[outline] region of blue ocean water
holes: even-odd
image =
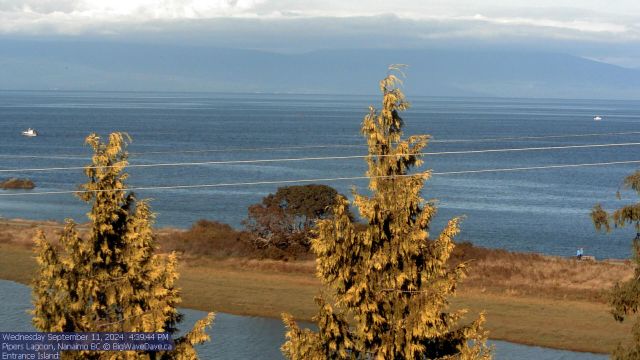
[[[139,164],[364,155],[366,150],[358,128],[370,105],[379,106],[380,96],[363,96],[167,93],[4,92],[0,92],[0,169],[83,166],[88,163],[89,149],[82,142],[91,131],[104,136],[113,131],[125,131],[133,137],[131,164]],[[637,200],[635,193],[623,192],[622,202],[614,198],[623,178],[639,167],[635,164],[607,166],[434,176],[423,190],[425,199],[438,199],[440,209],[432,231],[436,232],[452,216],[465,215],[459,239],[489,247],[570,256],[581,246],[589,256],[622,258],[630,256],[630,241],[636,234],[632,227],[605,234],[595,233],[588,214],[597,201],[610,209]],[[640,133],[640,102],[626,101],[410,97],[412,107],[404,115],[406,134],[430,134],[435,138],[426,150],[432,152],[639,142]],[[365,169],[364,159],[353,159],[143,168],[131,168],[129,184],[136,187],[208,184],[363,176]],[[279,187],[275,184],[211,188],[193,188],[137,191],[139,198],[151,198],[158,225],[186,227],[200,218],[216,219],[239,227],[248,206]],[[628,146],[512,152],[436,155],[425,156],[425,167],[438,172],[635,160],[640,160],[639,146]],[[88,208],[70,194],[53,195],[0,196],[0,216],[5,218],[56,219],[72,218],[83,222]],[[31,192],[71,190],[84,181],[82,170],[64,171],[1,173],[0,177],[29,176],[38,186]],[[352,186],[365,189],[366,180],[325,182],[348,195]],[[30,139],[19,134],[30,126],[40,131],[40,136]],[[578,134],[602,134],[583,136],[548,137]],[[591,120],[596,113],[604,117],[602,121]]]

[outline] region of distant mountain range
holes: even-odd
[[[456,50],[434,49],[412,50],[387,50],[375,49],[327,50],[298,54],[281,54],[262,51],[167,45],[131,44],[102,42],[34,41],[0,40],[0,90],[54,90],[180,91],[361,94],[371,94],[377,92],[377,81],[384,76],[388,64],[397,63],[408,64],[406,86],[406,92],[411,95],[576,98],[622,99],[640,99],[640,70],[624,68],[565,54],[499,50]]]

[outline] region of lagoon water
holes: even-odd
[[[92,131],[106,136],[111,131],[125,131],[133,137],[131,164],[140,164],[340,156],[366,154],[358,129],[369,104],[378,105],[380,96],[278,95],[253,94],[30,92],[0,91],[0,170],[87,165],[89,150],[82,141]],[[595,233],[588,212],[597,201],[612,209],[622,203],[614,198],[623,177],[638,169],[638,164],[607,166],[436,176],[425,186],[424,197],[438,199],[440,208],[434,231],[452,216],[466,215],[459,238],[487,247],[570,256],[581,246],[589,256],[622,258],[630,256],[630,240],[636,235],[633,229],[622,229],[608,235]],[[432,152],[640,142],[640,102],[626,101],[413,97],[407,94],[413,106],[404,116],[407,134],[431,134],[435,138],[426,151]],[[170,186],[363,176],[366,167],[363,159],[352,159],[143,168],[130,168],[130,186]],[[280,185],[265,185],[137,191],[139,198],[151,198],[159,226],[186,227],[200,218],[216,219],[239,227],[247,208]],[[439,172],[636,160],[640,160],[639,146],[627,146],[488,153],[436,155],[426,156],[424,167]],[[0,196],[0,217],[61,220],[70,217],[84,222],[87,208],[70,194],[56,195]],[[0,177],[29,176],[38,186],[33,192],[71,190],[84,181],[81,170],[38,172],[0,172]],[[366,188],[366,181],[324,182],[349,195],[350,187]],[[42,134],[34,138],[20,137],[20,132],[31,126]],[[635,194],[623,192],[623,202],[635,201]],[[594,114],[602,115],[603,121],[592,121]]]
[[[279,348],[284,341],[284,328],[280,320],[266,318],[238,316],[226,314],[217,314],[213,327],[208,331],[213,341],[197,347],[201,359],[221,359],[230,360],[261,359],[282,359]],[[26,286],[9,281],[0,280],[0,332],[15,331],[35,331],[30,323],[30,316],[27,312],[30,307],[30,289]],[[502,341],[491,341],[495,348],[495,359],[579,360],[594,360],[607,359],[604,355],[566,351],[515,344]],[[205,312],[185,309],[185,320],[183,328],[187,329],[198,319],[204,316]]]

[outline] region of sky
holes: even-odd
[[[640,68],[640,1],[634,0],[525,0],[459,0],[364,1],[359,0],[139,0],[0,0],[0,39],[26,39],[68,41],[105,41],[192,45],[254,49],[286,53],[305,52],[319,49],[348,48],[376,48],[483,47],[529,49],[535,51],[563,52],[586,58],[630,68]]]

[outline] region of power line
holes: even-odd
[[[65,160],[89,160],[92,156],[80,155],[73,155],[69,154],[65,155],[26,155],[4,154],[0,154],[0,158],[16,158],[39,159],[51,159],[58,160],[56,159]]]
[[[428,152],[420,153],[420,155],[440,155],[463,154],[489,153],[496,152],[511,152],[526,151],[549,150],[571,149],[586,148],[612,147],[625,146],[631,146],[640,145],[640,143],[637,142],[633,143],[620,143],[600,144],[578,145],[555,146],[541,147],[512,148],[494,149],[472,150],[453,151],[435,152]]]
[[[497,141],[506,140],[534,140],[538,139],[561,138],[586,137],[601,136],[626,135],[640,134],[640,131],[632,131],[630,132],[620,132],[598,133],[573,134],[557,135],[529,136],[500,137],[492,138],[464,139],[454,139],[436,140],[432,140],[429,142],[448,143],[471,142]]]
[[[245,160],[203,161],[205,162],[181,162],[146,164],[128,164],[126,168],[144,168],[161,167],[184,166],[222,165],[241,164],[264,163],[301,161],[334,160],[359,159],[371,157],[369,155],[351,155],[347,156],[310,157],[296,158],[288,158]],[[611,147],[640,146],[640,142],[633,143],[621,143],[578,145],[539,147],[513,148],[474,150],[435,152],[425,152],[414,154],[396,154],[374,155],[374,157],[390,157],[410,155],[447,155],[470,154],[487,153],[510,152],[552,150]],[[60,171],[71,170],[98,169],[111,168],[117,165],[111,165],[109,166],[84,166],[62,167],[34,168],[12,169],[0,169],[0,173]]]
[[[39,195],[70,194],[90,192],[95,193],[119,191],[156,190],[179,189],[206,188],[263,185],[318,182],[373,179],[379,179],[403,177],[424,176],[430,172],[422,172],[423,173],[413,174],[367,177],[369,176],[325,178],[285,180],[227,183],[188,185],[157,186],[133,187],[121,189],[99,190],[74,190],[52,191],[36,192],[8,193],[0,194],[0,196],[28,196]],[[432,176],[440,176],[485,173],[491,173],[535,170],[586,167],[604,166],[611,165],[636,164],[640,163],[640,160],[630,160],[628,161],[621,161],[590,163],[549,165],[526,167],[485,169],[441,172],[431,172]]]
[[[304,145],[273,147],[256,147],[250,148],[238,147],[234,147],[215,149],[172,150],[162,151],[153,151],[131,152],[129,154],[134,155],[174,154],[191,153],[239,152],[252,151],[281,151],[311,149],[338,148],[365,148],[369,145],[361,144],[327,144],[323,145]],[[640,134],[640,131],[632,131],[630,132],[588,133],[584,134],[546,135],[542,136],[525,136],[503,137],[486,138],[464,139],[432,139],[428,142],[435,143],[456,143],[479,142],[489,142],[507,140],[531,140],[561,138],[588,137],[604,136],[629,135]],[[90,159],[90,155],[72,154],[44,155],[26,155],[0,154],[0,158],[32,158],[55,159],[67,159],[71,160],[78,159]]]

